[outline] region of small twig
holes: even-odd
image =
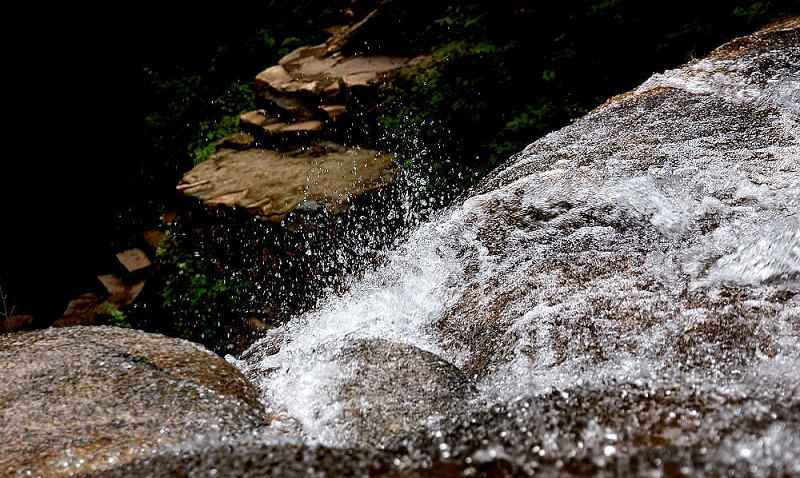
[[[3,291],[2,286],[0,286],[0,302],[2,302],[2,311],[1,315],[3,316],[4,321],[8,321],[9,317],[13,315],[14,311],[14,305],[9,313],[7,306],[7,295]]]

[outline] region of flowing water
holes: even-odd
[[[321,306],[274,331],[234,362],[256,384],[275,418],[267,435],[298,444],[339,449],[388,449],[398,470],[453,463],[466,474],[500,462],[505,472],[530,473],[542,470],[580,472],[693,473],[701,470],[800,474],[800,117],[800,29],[791,23],[728,44],[704,59],[653,77],[635,91],[608,103],[572,125],[535,142],[488,178],[465,200],[418,227],[401,246],[387,252],[384,265],[368,272],[345,293],[328,297]]]

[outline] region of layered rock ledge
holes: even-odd
[[[376,106],[379,100],[378,91],[388,85],[397,76],[425,65],[428,57],[412,58],[394,55],[354,55],[346,53],[347,46],[360,36],[365,28],[391,19],[381,17],[380,7],[354,24],[330,28],[331,37],[322,44],[298,48],[255,77],[256,102],[262,108],[240,115],[242,132],[219,141],[217,153],[185,174],[177,188],[185,194],[196,197],[209,206],[239,206],[258,216],[278,221],[305,203],[315,209],[319,203],[333,214],[346,209],[348,200],[392,182],[395,177],[393,154],[366,149],[352,144],[336,144],[330,140],[348,137],[348,128],[363,129],[356,121],[362,121]]]
[[[265,149],[252,149],[241,151],[225,148],[208,160],[200,164],[184,175],[183,182],[179,187],[184,193],[198,198],[210,206],[239,206],[258,216],[279,221],[298,208],[317,209],[325,207],[331,214],[345,208],[352,198],[369,191],[377,189],[394,180],[394,155],[366,149],[345,147],[331,143],[325,143],[309,149],[286,153]]]

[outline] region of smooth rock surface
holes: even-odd
[[[150,267],[152,263],[145,252],[137,248],[132,248],[120,252],[116,254],[116,259],[125,269],[128,273],[132,273],[140,271]]]
[[[64,476],[83,471],[97,471],[121,465],[133,459],[188,447],[194,442],[216,443],[251,432],[270,421],[252,388],[240,373],[216,355],[188,342],[134,330],[109,327],[74,327],[0,335],[0,475]]]
[[[303,203],[312,201],[323,204],[339,205],[347,203],[350,199],[394,180],[394,155],[380,153],[376,151],[327,143],[308,150],[286,153],[263,149],[254,149],[242,151],[222,150],[184,175],[182,184],[177,187],[185,194],[196,197],[211,206],[237,206],[263,217],[280,217],[291,212]]]

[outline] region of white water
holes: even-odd
[[[277,414],[274,430],[308,443],[347,448],[352,429],[338,386],[360,373],[336,361],[337,354],[356,338],[378,338],[411,345],[433,353],[462,369],[479,389],[476,396],[457,405],[467,415],[495,402],[510,407],[529,402],[550,405],[554,391],[564,396],[611,396],[608,406],[592,413],[579,441],[565,445],[556,428],[537,435],[488,424],[482,432],[489,442],[506,443],[502,456],[523,464],[547,452],[567,460],[568,452],[586,448],[594,464],[640,449],[631,440],[651,422],[663,428],[660,436],[679,449],[704,450],[712,464],[747,462],[800,473],[800,435],[796,413],[800,395],[800,49],[795,36],[789,42],[762,45],[742,56],[721,55],[652,77],[634,92],[642,99],[621,99],[534,143],[475,191],[474,195],[415,230],[404,244],[386,254],[386,264],[368,273],[343,295],[329,297],[318,309],[297,318],[254,345],[237,364],[262,391],[264,400]],[[474,449],[469,437],[452,432],[449,439],[477,460],[500,445]],[[627,389],[655,403],[654,409],[625,413]],[[419,424],[420,434],[441,438],[447,415]],[[767,426],[744,425],[746,417]],[[534,420],[519,410],[516,418]]]

